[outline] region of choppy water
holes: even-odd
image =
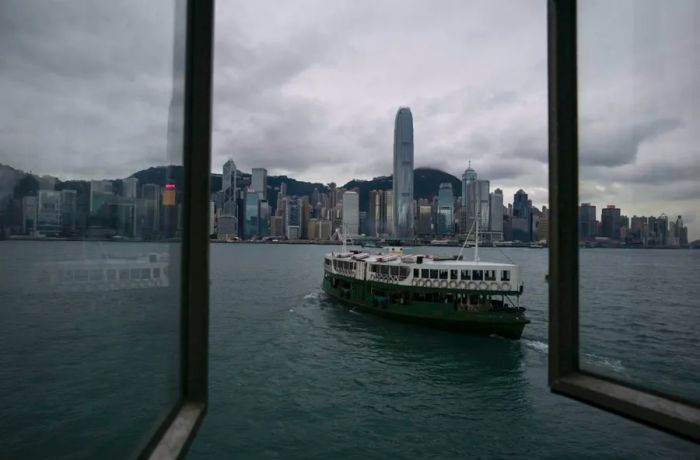
[[[516,249],[482,249],[482,260],[512,260],[524,267],[526,290],[521,300],[532,320],[520,341],[457,334],[398,323],[351,310],[327,299],[319,289],[322,272],[321,255],[330,248],[316,246],[215,244],[211,252],[210,410],[190,451],[191,458],[700,458],[700,447],[621,418],[550,393],[546,385],[547,351],[546,250]],[[60,297],[25,296],[20,308],[8,277],[10,262],[22,266],[29,255],[64,257],[75,251],[141,253],[156,250],[158,245],[126,244],[103,245],[72,243],[2,243],[0,306],[0,408],[1,458],[83,457],[120,458],[139,447],[141,430],[151,429],[176,395],[178,351],[176,347],[177,323],[167,306],[172,299],[109,295],[83,296],[58,308]],[[646,381],[691,398],[697,394],[700,363],[697,328],[700,324],[697,285],[638,295],[647,286],[676,286],[675,276],[700,277],[700,251],[647,251],[589,250],[582,252],[582,287],[586,287],[582,310],[583,362],[618,378]]]

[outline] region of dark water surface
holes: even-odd
[[[481,249],[482,260],[512,260],[523,266],[526,288],[521,300],[532,320],[520,341],[462,335],[403,324],[350,310],[325,298],[319,287],[322,275],[321,255],[333,248],[313,246],[218,245],[212,245],[210,410],[190,453],[190,458],[571,458],[700,458],[700,447],[638,424],[550,393],[547,387],[547,286],[544,281],[548,254],[546,250],[523,249]],[[630,322],[614,323],[617,319],[598,307],[599,321],[584,324],[584,362],[624,378],[643,378],[671,372],[672,389],[680,393],[698,389],[698,332],[687,335],[685,325],[700,326],[700,309],[696,306],[680,319],[671,320],[669,327],[683,327],[681,336],[662,336],[642,354],[635,346],[638,334],[655,336],[655,329],[630,331]],[[700,251],[634,251],[635,263],[653,263],[660,267],[683,263],[700,277]],[[583,251],[582,265],[601,271],[619,268],[631,251]],[[639,301],[638,292],[627,291],[618,274],[616,302],[646,310],[663,306]],[[676,303],[698,302],[684,292],[675,294]],[[584,272],[584,287],[596,278]],[[446,254],[453,249],[420,248]],[[606,327],[601,333],[596,330],[597,323]],[[605,351],[611,341],[617,346]]]
[[[294,459],[363,458],[700,458],[700,447],[638,424],[550,393],[547,387],[547,286],[545,282],[547,249],[482,249],[482,260],[512,260],[523,266],[526,289],[521,300],[532,320],[520,341],[463,335],[394,322],[351,310],[326,299],[321,292],[322,254],[338,247],[278,245],[214,244],[211,249],[210,407],[188,458]],[[177,250],[165,244],[124,243],[0,242],[0,458],[123,458],[135,452],[179,396],[178,288],[67,295],[44,292],[33,276],[32,262],[73,258],[93,259],[106,254],[125,256]],[[582,251],[582,361],[597,370],[621,379],[650,383],[688,398],[697,398],[700,347],[698,342],[700,251],[590,250]],[[422,248],[435,253],[453,252],[451,248]]]

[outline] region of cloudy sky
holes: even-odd
[[[367,178],[391,173],[393,119],[398,106],[410,106],[414,117],[416,166],[433,166],[460,176],[470,159],[477,172],[510,197],[519,188],[525,189],[537,205],[547,202],[547,125],[546,4],[545,0],[475,1],[458,0],[424,1],[317,0],[283,1],[218,1],[216,15],[213,167],[216,172],[229,156],[244,170],[265,166],[271,174],[287,174],[300,179],[343,183],[352,178]],[[120,178],[147,166],[167,163],[167,129],[173,84],[174,15],[171,2],[130,0],[117,2],[61,1],[50,3],[13,0],[0,5],[0,162],[22,169],[67,178]],[[683,215],[692,237],[700,238],[700,208],[699,95],[700,39],[694,28],[700,21],[700,5],[692,0],[664,2],[586,2],[581,13],[580,75],[581,199],[598,205],[617,204],[625,214]]]

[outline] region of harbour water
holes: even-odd
[[[211,246],[210,410],[191,448],[189,458],[392,458],[700,458],[699,446],[549,392],[547,385],[547,249],[481,249],[482,260],[511,260],[523,266],[526,288],[521,300],[532,320],[520,341],[463,335],[394,322],[352,310],[327,299],[321,292],[322,254],[338,247],[295,245],[218,244]],[[141,431],[151,428],[176,396],[178,354],[176,308],[148,308],[157,301],[138,292],[75,297],[75,302],[57,309],[57,299],[23,294],[18,314],[16,287],[8,282],[11,263],[24,264],[21,254],[78,254],[86,251],[142,254],[168,245],[120,243],[3,242],[0,247],[4,259],[0,297],[2,359],[0,369],[2,451],[10,458],[81,458],[98,450],[103,458],[122,458],[139,447]],[[647,381],[688,398],[696,397],[700,364],[697,328],[700,322],[698,282],[677,289],[677,276],[700,277],[700,251],[586,250],[582,252],[582,287],[587,289],[583,302],[592,309],[582,316],[583,362],[619,379]],[[645,286],[666,286],[665,303],[658,303],[659,295],[644,291]],[[586,283],[612,279],[602,290]],[[445,255],[455,248],[420,248]],[[619,267],[635,267],[632,275]]]

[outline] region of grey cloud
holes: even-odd
[[[677,129],[682,126],[682,120],[675,118],[666,118],[631,124],[611,125],[606,122],[584,123],[579,130],[579,136],[580,146],[579,159],[582,164],[593,166],[618,166],[633,163],[637,157],[640,146],[644,143]]]

